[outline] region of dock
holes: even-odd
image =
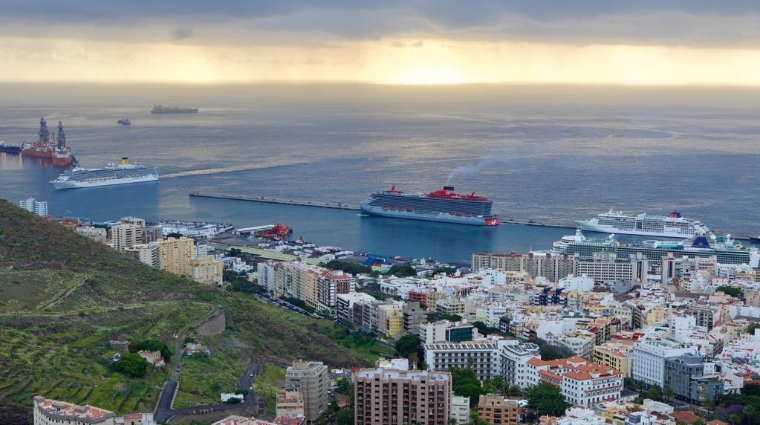
[[[190,197],[194,197],[216,199],[234,200],[250,202],[254,202],[287,205],[325,208],[347,210],[353,210],[358,211],[360,207],[340,202],[312,201],[289,199],[274,198],[262,196],[241,196],[221,194],[209,194],[196,191],[189,194]]]

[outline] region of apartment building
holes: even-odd
[[[366,303],[377,300],[369,294],[358,292],[352,292],[354,293],[338,294],[336,297],[337,321],[356,328],[361,330],[361,320],[358,323],[357,327],[354,320],[354,307],[357,302],[362,303],[362,302]],[[359,313],[359,320],[362,317]]]
[[[421,324],[427,321],[427,311],[421,306],[420,302],[411,300],[410,296],[410,301],[406,302],[403,307],[403,329],[405,333],[420,335],[420,328]]]
[[[451,406],[452,386],[451,375],[447,372],[409,371],[378,368],[360,370],[354,374],[355,408],[355,425],[400,425],[408,423],[415,423],[421,425],[445,425],[449,423]]]
[[[160,267],[159,248],[158,243],[141,244],[136,244],[129,248],[125,248],[124,253],[137,260],[156,268]]]
[[[110,227],[112,245],[118,252],[124,252],[128,248],[132,248],[134,245],[142,243],[142,227],[132,224],[119,224]]]
[[[48,206],[47,201],[38,201],[34,198],[28,198],[19,202],[19,207],[35,214],[39,216],[44,216],[48,215]]]
[[[443,299],[436,302],[436,311],[441,314],[451,316],[456,315],[460,316],[464,315],[465,311],[465,303],[455,298],[446,298],[448,299]]]
[[[657,385],[664,389],[665,373],[665,363],[667,358],[677,357],[685,354],[696,355],[696,349],[687,343],[679,343],[672,340],[660,338],[646,338],[637,342],[634,346],[631,360],[632,364],[631,369],[631,377],[636,380],[644,382],[647,385]]]
[[[313,422],[320,418],[326,411],[328,406],[328,392],[329,384],[328,367],[321,362],[296,361],[286,370],[286,389],[291,390],[298,390],[303,394],[305,418],[310,422]]]
[[[190,260],[191,278],[196,281],[201,283],[222,285],[223,280],[223,265],[222,261],[216,260],[213,256],[207,255],[203,255]]]
[[[305,407],[303,393],[299,390],[289,390],[283,389],[277,391],[276,398],[276,417],[285,416],[296,417],[305,416],[305,412],[304,407]]]
[[[95,425],[114,425],[114,420],[116,416],[113,412],[87,405],[81,406],[70,403],[49,399],[42,396],[36,396],[33,398],[34,408],[33,417],[34,425],[79,425],[83,423]]]
[[[451,368],[468,368],[473,370],[480,382],[498,375],[499,369],[499,362],[497,346],[494,343],[485,341],[469,341],[458,343],[444,343],[424,344],[425,356],[425,361],[429,371],[445,371]]]
[[[593,253],[592,257],[588,259],[581,259],[577,253],[575,275],[585,275],[593,279],[595,283],[613,282],[622,280],[626,281],[637,282],[645,281],[647,276],[648,266],[648,261],[646,257],[640,253],[631,255],[629,259],[621,260],[617,258],[616,253]]]
[[[486,421],[491,425],[517,425],[519,422],[519,412],[520,408],[518,400],[510,399],[499,396],[480,395],[477,409],[479,418]]]
[[[711,363],[704,363],[700,356],[685,354],[677,357],[673,357],[665,359],[664,388],[671,388],[674,392],[675,398],[694,404],[701,404],[706,400],[717,400],[722,396],[724,388],[724,381],[715,371],[715,365]]]
[[[619,398],[623,388],[623,377],[621,372],[612,368],[589,361],[580,357],[576,356],[571,358],[546,361],[535,358],[528,361],[528,378],[531,382],[531,386],[536,385],[540,382],[547,382],[560,387],[562,394],[568,403],[588,407],[605,400],[615,400]]]
[[[539,349],[538,345],[531,343],[527,343],[516,340],[500,340],[497,342],[499,359],[500,375],[509,385],[516,385],[522,388],[530,387],[530,383],[527,378],[527,362],[533,358],[540,358]]]
[[[184,276],[191,277],[192,273],[190,262],[193,258],[193,250],[194,240],[184,237],[178,239],[171,237],[166,240],[157,242],[159,249],[159,268],[168,272]]]
[[[631,376],[631,365],[630,358],[632,357],[633,347],[633,343],[613,342],[608,342],[594,347],[593,358],[593,362],[619,370],[625,379]]]
[[[377,307],[377,313],[378,317],[377,326],[377,331],[379,334],[387,339],[392,340],[399,336],[403,333],[403,304],[385,304]]]
[[[472,256],[472,266],[473,272],[489,269],[493,269],[511,272],[526,272],[531,278],[544,277],[549,280],[556,282],[568,275],[575,273],[576,265],[576,260],[573,256],[565,255],[553,255],[549,254],[541,255],[536,255],[532,253],[526,254],[517,254],[513,253],[505,254],[479,253],[474,253]]]

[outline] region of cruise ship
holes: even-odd
[[[581,230],[605,233],[610,233],[683,239],[695,236],[701,236],[710,234],[710,229],[699,221],[683,218],[679,212],[675,211],[666,216],[660,215],[641,214],[634,216],[627,215],[622,212],[611,210],[589,220],[576,222]]]
[[[69,189],[94,187],[154,181],[158,180],[159,175],[156,168],[135,164],[130,164],[127,158],[122,158],[121,164],[108,164],[103,168],[89,169],[76,167],[63,173],[55,180],[49,181],[57,189]]]
[[[455,192],[453,186],[445,186],[441,189],[425,194],[405,194],[394,186],[387,190],[374,193],[366,200],[360,203],[360,208],[365,214],[387,217],[484,226],[495,226],[499,224],[499,220],[497,216],[491,213],[492,201],[482,196],[472,194],[460,194]]]
[[[595,253],[614,253],[617,260],[627,260],[640,253],[646,256],[649,261],[659,262],[670,253],[678,257],[686,256],[691,258],[715,256],[719,264],[744,264],[757,265],[760,260],[760,254],[756,248],[747,248],[729,235],[723,236],[696,236],[679,241],[669,240],[646,240],[639,242],[617,241],[613,234],[606,238],[586,238],[580,230],[576,230],[576,234],[565,236],[559,241],[555,242],[552,250],[547,253],[555,255],[577,255],[581,259],[592,259]]]

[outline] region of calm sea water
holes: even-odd
[[[99,167],[122,157],[159,168],[162,178],[154,183],[56,192],[48,182],[62,171],[33,159],[0,153],[0,197],[16,202],[29,196],[48,201],[51,214],[113,220],[130,214],[148,219],[185,219],[230,222],[243,227],[282,221],[308,240],[354,250],[456,261],[468,259],[472,251],[517,252],[550,247],[552,241],[573,230],[509,225],[493,229],[358,216],[356,212],[187,197],[192,190],[248,196],[263,196],[359,204],[370,192],[395,185],[406,192],[428,192],[450,183],[463,192],[475,191],[494,200],[494,209],[504,221],[532,219],[549,223],[569,223],[613,208],[629,212],[667,213],[674,209],[721,232],[760,234],[760,89],[472,86],[466,87],[409,87],[342,85],[221,86],[142,86],[0,85],[0,139],[12,144],[36,139],[39,117],[44,114],[52,133],[62,119],[69,144],[83,167]],[[199,107],[199,115],[150,115],[154,103]],[[118,126],[117,119],[130,117],[131,127]]]

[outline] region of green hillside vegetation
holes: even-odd
[[[258,302],[250,295],[226,291],[154,269],[59,225],[35,216],[0,199],[0,418],[9,423],[32,423],[32,396],[39,395],[80,404],[89,404],[121,413],[152,410],[160,387],[168,378],[168,371],[149,367],[145,378],[129,378],[111,368],[107,362],[116,352],[107,342],[116,339],[133,341],[158,340],[174,348],[173,333],[183,335],[223,312],[226,317],[226,328],[221,334],[201,337],[203,343],[211,348],[213,356],[182,359],[182,383],[174,405],[179,407],[205,403],[217,403],[219,391],[234,390],[240,376],[251,361],[280,363],[299,358],[319,360],[335,366],[362,366],[369,360],[360,353],[337,344],[326,336],[333,327],[332,322],[311,319]]]

